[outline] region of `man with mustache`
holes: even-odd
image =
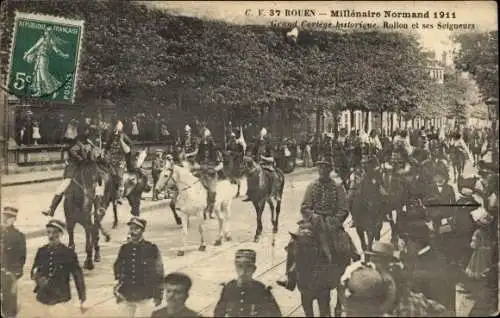
[[[114,264],[114,276],[118,283],[115,288],[114,292],[121,310],[124,317],[150,317],[152,310],[151,298],[156,306],[160,305],[162,300],[163,286],[163,264],[159,249],[156,245],[144,239],[143,234],[147,223],[145,219],[134,217],[126,224],[130,227],[127,242],[121,246],[118,256]]]
[[[78,261],[76,253],[61,242],[61,236],[66,228],[65,224],[61,221],[53,219],[47,223],[46,227],[49,243],[38,249],[35,258],[31,272],[31,277],[36,283],[35,291],[37,301],[42,304],[45,311],[40,317],[67,317],[71,316],[71,312],[67,305],[71,298],[69,279],[71,274],[74,279],[81,305],[82,306],[86,299],[86,291],[83,273]]]

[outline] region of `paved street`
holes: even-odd
[[[177,258],[176,251],[181,245],[180,228],[175,224],[169,208],[157,208],[142,215],[148,222],[146,238],[157,244],[161,250],[166,272],[182,271],[193,277],[194,285],[188,303],[190,307],[201,312],[205,316],[211,316],[221,290],[220,284],[235,277],[233,261],[235,251],[240,248],[254,248],[257,252],[257,266],[256,279],[273,286],[273,292],[282,310],[283,316],[303,316],[298,291],[290,292],[276,285],[275,281],[283,276],[285,265],[285,253],[284,248],[289,239],[288,230],[294,230],[296,222],[299,218],[299,208],[306,185],[317,176],[310,174],[288,175],[280,220],[280,231],[276,238],[276,247],[271,247],[270,216],[267,210],[264,214],[264,231],[262,239],[258,244],[252,242],[256,224],[254,210],[250,203],[245,203],[238,199],[234,199],[231,228],[233,241],[218,247],[208,245],[206,253],[197,251],[199,241],[197,231],[193,225],[189,237],[190,247],[185,256]],[[116,304],[111,291],[114,285],[112,267],[120,245],[124,242],[127,234],[128,206],[124,205],[120,210],[120,223],[119,228],[111,232],[113,238],[107,243],[101,241],[102,260],[93,271],[86,271],[87,297],[85,317],[117,317]],[[1,196],[8,202],[18,205],[22,212],[18,221],[19,227],[24,231],[23,226],[43,227],[45,219],[39,217],[39,211],[48,204],[57,182],[5,188]],[[33,317],[38,311],[33,291],[34,285],[29,278],[29,271],[37,248],[45,243],[45,237],[29,239],[28,244],[28,257],[24,276],[19,282],[20,317]],[[83,263],[84,255],[83,238],[81,229],[77,228],[76,243],[80,262]],[[209,220],[206,225],[209,245],[215,238],[216,220]],[[466,315],[472,304],[462,297],[458,298],[460,316]],[[354,231],[350,228],[348,219],[345,226],[359,248],[359,241]],[[72,291],[75,303],[73,316],[82,316],[77,307],[76,291]],[[382,231],[384,241],[389,239],[389,228],[386,223]],[[107,228],[113,217],[109,209],[104,221]],[[56,216],[62,217],[62,208],[57,211]],[[468,166],[466,174],[473,173],[472,168]],[[332,293],[332,309],[335,301],[335,294]],[[144,206],[148,205],[147,201],[143,201]]]

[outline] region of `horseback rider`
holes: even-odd
[[[42,214],[50,217],[54,216],[55,211],[62,200],[64,194],[71,183],[73,175],[80,164],[94,160],[93,144],[89,141],[90,127],[86,125],[79,126],[77,137],[68,150],[68,162],[65,168],[63,176],[63,180],[57,189],[48,210],[42,211]]]
[[[209,213],[210,218],[212,218],[216,199],[216,189],[218,177],[218,173],[223,167],[223,161],[221,153],[216,149],[216,145],[211,135],[210,129],[204,128],[202,131],[202,137],[196,151],[190,154],[195,156],[195,161],[200,167],[200,179],[203,185],[207,190],[207,210]]]
[[[134,159],[132,153],[133,146],[132,141],[123,130],[123,123],[119,120],[117,120],[113,131],[106,143],[104,149],[106,153],[106,157],[111,167],[112,174],[117,181],[118,186],[116,190],[117,191],[116,196],[118,198],[117,202],[121,204],[121,199],[124,195],[123,174],[126,166],[128,172],[137,172],[141,178],[145,179],[147,185],[147,178],[143,171],[138,167],[134,166]],[[150,189],[148,185],[144,191],[148,193]]]
[[[259,137],[254,144],[252,155],[253,159],[260,164],[262,168],[271,172],[272,183],[272,196],[278,196],[279,188],[279,176],[275,169],[275,165],[274,152],[270,141],[267,135],[267,130],[263,127],[259,133]],[[247,196],[242,202],[247,202],[252,200],[248,197],[248,191]]]
[[[467,145],[462,136],[459,132],[455,132],[457,133],[453,134],[451,144],[450,146],[454,147],[464,154],[465,156],[465,158],[469,159],[469,150]]]
[[[300,231],[302,227],[308,227],[311,232],[319,237],[321,249],[327,256],[331,263],[333,260],[332,250],[334,250],[337,256],[342,256],[341,253],[350,258],[356,259],[360,256],[356,255],[354,246],[348,235],[343,228],[343,223],[349,214],[348,209],[346,195],[343,185],[339,185],[331,178],[330,174],[333,169],[333,162],[331,156],[327,155],[317,162],[319,174],[319,178],[308,185],[304,197],[301,207],[302,220],[298,222]],[[286,274],[288,279],[281,281],[276,281],[279,285],[291,290],[295,289],[296,281],[295,261],[294,248],[294,241],[293,237],[286,249],[287,253]]]

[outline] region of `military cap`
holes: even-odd
[[[147,222],[145,219],[140,218],[136,217],[132,217],[128,223],[127,224],[127,225],[131,225],[133,224],[139,227],[143,230],[145,229]]]
[[[18,209],[10,206],[7,206],[3,208],[3,214],[15,217],[17,217],[18,211]]]
[[[248,249],[238,249],[235,255],[235,262],[240,263],[256,264],[256,253],[254,250]]]
[[[46,225],[46,227],[50,227],[55,228],[62,232],[66,229],[66,227],[65,223],[61,221],[56,219],[51,219]]]

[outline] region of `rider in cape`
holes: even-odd
[[[259,133],[259,137],[255,143],[253,148],[252,155],[253,159],[257,162],[259,162],[262,168],[271,172],[272,181],[271,183],[273,186],[272,192],[272,196],[277,197],[279,196],[279,177],[278,173],[275,169],[274,152],[270,141],[267,137],[267,130],[263,127]],[[247,197],[242,201],[247,202],[251,200],[247,192]]]
[[[91,161],[95,161],[95,154],[96,148],[90,140],[90,127],[87,125],[81,125],[78,130],[78,134],[73,143],[68,150],[68,161],[63,174],[63,180],[57,189],[49,208],[41,213],[50,217],[54,216],[55,211],[62,200],[65,192],[71,183],[73,176],[80,164]]]

